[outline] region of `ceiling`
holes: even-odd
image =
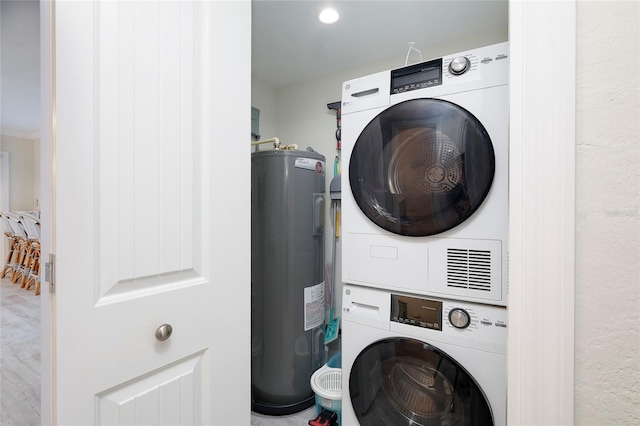
[[[506,34],[508,23],[508,0],[482,1],[443,0],[385,1],[327,1],[305,0],[292,1],[252,0],[252,76],[270,85],[275,89],[339,71],[398,57],[404,58],[408,51],[409,42],[415,42],[415,48],[425,52],[430,46],[436,46],[455,39],[471,38],[475,35],[498,31]],[[325,7],[331,5],[340,13],[340,20],[333,25],[322,24],[317,19],[317,14]]]
[[[471,38],[475,35],[495,31],[506,32],[508,17],[508,1],[419,0],[411,1],[366,1],[362,0],[336,1],[302,0],[292,1],[252,0],[252,76],[275,89],[315,78],[342,70],[406,55],[409,42],[416,42],[415,47],[423,51],[454,39]],[[0,126],[3,134],[32,138],[38,137],[40,116],[39,37],[39,6],[37,0],[2,1],[0,10],[1,26]],[[333,5],[340,14],[340,21],[331,25],[321,24],[317,19],[317,13],[326,5]]]

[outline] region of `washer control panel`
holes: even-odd
[[[390,322],[398,323],[433,330],[442,331],[444,326],[459,330],[472,331],[489,327],[507,328],[506,319],[502,314],[503,310],[497,310],[501,315],[497,316],[493,313],[493,309],[489,306],[446,300],[430,299],[399,294],[391,294]]]
[[[345,283],[343,288],[342,311],[342,319],[344,328],[349,323],[359,324],[370,328],[392,333],[393,335],[449,344],[502,354],[506,353],[507,325],[507,311],[505,307],[448,299],[397,292]]]
[[[414,297],[403,295],[391,294],[391,310],[390,321],[436,330],[442,330],[442,319],[443,305],[442,301]]]

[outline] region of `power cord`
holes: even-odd
[[[405,66],[409,65],[408,64],[409,56],[411,52],[411,51],[415,51],[419,54],[420,58],[420,61],[418,62],[422,62],[423,60],[421,51],[417,49],[414,47],[415,43],[416,42],[409,42],[409,48],[406,57],[405,62]]]

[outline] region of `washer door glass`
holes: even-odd
[[[488,402],[481,389],[464,368],[442,351],[428,344],[412,339],[395,338],[379,341],[369,346],[360,353],[354,362],[349,379],[349,391],[352,405],[359,423],[363,425],[417,425],[426,426],[465,425],[474,426],[493,425],[492,413]]]
[[[433,99],[414,99],[397,104],[385,110],[368,124],[357,139],[350,159],[349,172],[350,186],[356,202],[365,215],[380,227],[394,233],[409,236],[426,236],[440,233],[459,225],[471,216],[480,206],[490,190],[495,170],[495,160],[493,146],[488,133],[478,119],[465,109],[448,101]]]

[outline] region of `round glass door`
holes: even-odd
[[[448,355],[431,345],[413,339],[396,338],[378,341],[364,349],[355,360],[349,376],[349,389],[352,406],[360,425],[379,425],[444,426],[448,425],[469,426],[493,425],[492,413],[488,402],[481,389],[467,371]]]
[[[350,186],[356,202],[365,215],[372,221],[387,231],[406,236],[425,236],[437,234],[453,228],[468,219],[480,206],[490,190],[495,170],[495,160],[493,146],[487,131],[476,117],[462,107],[447,101],[434,99],[414,99],[397,104],[385,110],[368,124],[357,139],[350,159],[349,174]]]

